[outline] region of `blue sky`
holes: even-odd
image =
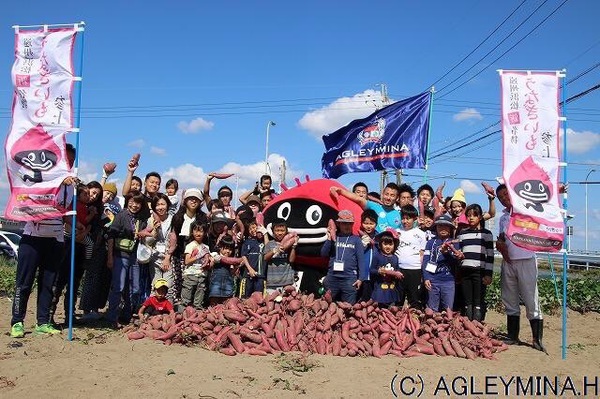
[[[0,131],[8,132],[12,92],[10,71],[13,61],[14,34],[11,25],[86,21],[80,147],[80,174],[84,180],[99,179],[103,162],[114,161],[119,165],[114,178],[120,187],[128,160],[134,152],[142,153],[139,175],[156,169],[165,178],[177,177],[182,187],[200,186],[209,171],[236,172],[226,183],[241,190],[249,188],[264,170],[266,128],[270,119],[277,123],[270,130],[269,159],[276,182],[283,159],[287,164],[286,182],[307,174],[313,179],[321,176],[320,161],[324,148],[320,137],[355,119],[370,114],[381,101],[379,84],[386,84],[391,101],[424,92],[484,39],[522,2],[518,0],[498,2],[464,1],[440,1],[418,2],[399,1],[209,2],[187,1],[168,3],[155,1],[101,2],[64,1],[50,6],[48,2],[26,0],[6,6],[0,17]],[[499,121],[499,69],[567,69],[567,79],[573,78],[598,63],[600,28],[597,22],[600,2],[569,0],[532,33],[528,33],[564,1],[538,0],[525,2],[508,21],[455,70],[436,83],[430,150],[432,154]],[[584,248],[584,185],[579,184],[594,167],[589,180],[600,181],[600,92],[596,91],[568,105],[568,179],[571,183],[568,212],[575,215],[572,248]],[[466,189],[468,202],[485,202],[478,178],[492,182],[501,172],[500,142],[498,133],[458,152],[431,159],[428,175],[434,188],[445,179],[447,195],[460,186]],[[589,185],[589,248],[599,250],[600,185]],[[600,69],[594,69],[567,86],[567,97],[597,85]],[[344,175],[339,181],[348,186],[362,179],[375,191],[379,186],[377,173]],[[423,170],[406,170],[403,179],[416,187],[423,182]],[[7,180],[3,172],[0,189],[7,193]],[[532,12],[530,19],[509,36]],[[524,37],[511,51],[499,56]]]

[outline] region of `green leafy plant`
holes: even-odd
[[[567,305],[569,309],[582,313],[591,312],[600,312],[600,274],[597,272],[587,272],[570,276],[567,282]],[[543,312],[547,314],[554,314],[559,313],[562,307],[562,302],[563,282],[562,278],[556,278],[556,288],[552,278],[540,278],[538,282],[539,301]],[[494,276],[492,284],[487,288],[486,297],[486,301],[489,309],[494,309],[501,312],[503,311],[503,306],[501,298],[500,276],[498,272]]]
[[[11,297],[14,293],[16,274],[16,261],[8,260],[0,256],[0,297],[6,296]]]

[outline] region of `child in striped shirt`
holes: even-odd
[[[460,268],[464,301],[464,313],[470,320],[474,319],[480,321],[484,320],[485,308],[485,287],[491,285],[494,261],[494,245],[492,233],[488,230],[481,227],[481,221],[483,217],[482,207],[478,204],[472,204],[466,207],[465,214],[468,224],[469,225],[458,233],[457,239],[460,243],[460,248],[464,256]]]

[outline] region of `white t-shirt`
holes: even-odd
[[[399,260],[399,267],[402,269],[410,269],[412,270],[421,269],[421,251],[423,251],[427,242],[426,235],[420,228],[416,227],[409,230],[399,230],[399,245],[396,254]]]
[[[208,246],[204,244],[200,244],[196,241],[192,241],[186,245],[185,250],[185,254],[191,254],[196,248],[199,252],[199,259],[192,264],[186,267],[183,272],[183,275],[200,275],[206,272],[201,268],[202,264],[202,260],[205,255],[209,254],[209,250]]]

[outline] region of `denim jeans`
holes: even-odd
[[[139,266],[137,262],[137,257],[135,252],[131,254],[121,253],[117,252],[114,257],[112,273],[111,290],[109,296],[109,303],[107,317],[108,322],[116,322],[119,317],[119,308],[122,300],[123,302],[123,308],[121,313],[123,322],[128,323],[131,319],[133,311],[137,311],[140,304]]]
[[[453,307],[455,292],[455,280],[441,281],[431,280],[432,289],[429,292],[428,307],[434,311],[442,311],[448,308],[452,309]]]
[[[334,301],[339,301],[346,302],[352,304],[356,304],[358,291],[353,285],[355,283],[356,279],[345,277],[336,277],[329,274],[325,279],[324,284],[325,288],[331,291],[331,295]]]

